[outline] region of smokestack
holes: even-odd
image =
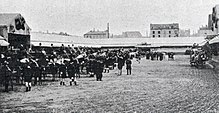
[[[209,14],[208,19],[208,28],[211,29],[212,29],[213,25],[212,27],[213,20],[212,22],[212,14]]]
[[[109,38],[109,23],[107,23],[107,36],[108,34],[107,38]]]

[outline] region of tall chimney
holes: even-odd
[[[111,37],[109,35],[109,23],[107,23],[107,38]]]
[[[212,19],[212,14],[209,14],[208,19],[208,28],[211,29],[212,29],[213,25],[212,27],[213,20]]]

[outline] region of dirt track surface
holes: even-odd
[[[95,81],[95,78],[84,77],[79,79],[79,86],[69,86],[69,82],[66,86],[60,86],[58,81],[56,82],[44,82],[42,86],[33,86],[32,91],[30,92],[24,92],[25,88],[24,86],[18,86],[16,90],[8,93],[0,92],[0,112],[52,112],[56,113],[69,112],[94,112],[98,113],[109,112],[128,112],[132,113],[134,112],[138,113],[143,112],[185,112],[219,112],[219,83],[218,85],[219,80],[216,73],[210,69],[198,69],[194,67],[190,67],[188,56],[176,56],[175,61],[153,61],[142,59],[140,64],[133,60],[133,75],[126,75],[126,71],[123,67],[123,76],[116,76],[117,70],[111,70],[109,74],[104,74],[103,81]]]

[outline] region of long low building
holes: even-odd
[[[100,39],[92,39],[75,36],[66,36],[54,34],[51,34],[34,32],[32,33],[31,34],[31,43],[42,42],[49,42],[53,43],[57,42],[62,43],[68,43],[76,45],[88,45],[92,46],[92,45],[96,46],[98,45],[102,47],[103,46],[119,46],[117,45],[124,46],[136,46],[140,44],[146,44],[144,43],[150,44],[150,47],[170,46],[191,46],[195,43],[201,43],[205,41],[205,37],[180,37],[162,38],[118,38]]]
[[[119,38],[99,39],[94,39],[86,38],[75,36],[66,36],[54,34],[51,34],[34,32],[32,33],[31,34],[31,44],[34,46],[39,46],[39,42],[40,44],[41,42],[42,46],[50,46],[52,43],[54,47],[55,46],[61,46],[62,44],[66,46],[70,45],[70,46],[74,45],[75,46],[82,46],[100,48],[119,48],[123,47],[130,48],[134,47],[145,48],[181,48],[181,51],[183,47],[184,48],[183,51],[189,47],[191,47],[194,43],[201,44],[205,42],[205,37],[184,37],[158,38]]]

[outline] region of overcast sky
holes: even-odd
[[[110,34],[120,34],[125,31],[140,31],[142,35],[146,35],[146,31],[150,32],[149,31],[149,27],[150,23],[179,23],[181,29],[191,29],[191,31],[196,30],[201,26],[207,24],[208,18],[208,14],[212,13],[212,7],[219,3],[219,0],[0,0],[0,13],[20,13],[22,14],[33,31],[41,31],[58,32],[62,31],[75,35],[83,36],[83,34],[93,29],[106,30],[106,26],[108,21],[110,24]]]

